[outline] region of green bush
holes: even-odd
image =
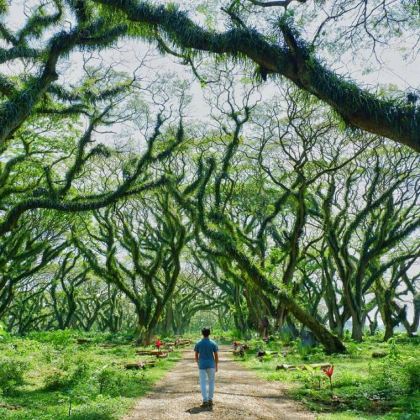
[[[324,353],[323,349],[319,346],[305,344],[299,337],[298,339],[293,342],[293,346],[296,351],[299,355],[302,360],[304,361],[308,361],[314,358],[316,359],[318,357],[323,357]]]
[[[83,381],[88,377],[89,369],[89,365],[81,359],[77,359],[73,360],[66,360],[61,364],[59,368],[54,368],[44,379],[44,389],[49,391],[62,390],[67,390],[73,388]]]
[[[34,332],[30,333],[27,337],[36,341],[44,343],[48,343],[52,344],[56,346],[64,346],[69,344],[74,341],[75,337],[80,336],[80,332],[67,329],[69,330],[46,331],[38,332]]]
[[[54,391],[63,389],[68,387],[70,382],[69,379],[68,373],[63,371],[59,369],[53,369],[44,379],[44,389],[50,391]]]
[[[10,337],[10,335],[6,330],[4,324],[0,322],[0,343]]]
[[[378,365],[378,373],[374,372],[372,379],[371,384],[372,391],[385,398],[388,399],[403,392],[404,388],[403,383],[404,377],[399,366],[395,366],[389,363],[389,361],[386,361]]]
[[[89,369],[89,364],[79,358],[79,359],[75,360],[76,365],[76,369],[72,372],[71,379],[71,383],[75,384],[84,380],[88,377],[89,372],[90,368]]]
[[[99,393],[106,395],[115,396],[120,395],[122,390],[125,386],[125,383],[127,380],[126,374],[120,370],[115,368],[110,367],[106,367],[99,372],[97,378],[99,385]]]
[[[417,392],[420,388],[420,364],[415,360],[411,360],[405,365],[404,370],[407,376],[408,381],[408,391],[412,393]]]
[[[28,367],[26,363],[8,358],[2,358],[0,361],[0,388],[5,395],[11,392],[18,386],[24,384],[24,373]]]

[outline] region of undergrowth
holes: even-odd
[[[144,370],[125,370],[125,364],[143,359],[135,354],[136,347],[132,345],[131,337],[125,335],[97,334],[87,334],[69,330],[52,332],[34,333],[24,338],[20,338],[4,335],[0,337],[0,419],[26,420],[31,419],[79,419],[90,420],[99,419],[104,420],[120,418],[134,403],[135,399],[145,394],[151,387],[179,358],[179,353],[173,352],[169,354],[169,358],[159,360],[155,367]],[[77,344],[77,337],[89,340],[86,344]]]
[[[283,382],[289,396],[300,401],[309,409],[318,413],[320,419],[420,419],[420,348],[418,339],[401,336],[394,337],[386,343],[381,342],[379,336],[369,338],[362,343],[346,342],[348,354],[325,355],[321,347],[315,346],[305,346],[300,340],[285,342],[278,337],[267,343],[261,340],[248,340],[249,347],[243,360],[246,366],[254,370],[266,380]],[[333,391],[330,390],[329,378],[321,369],[308,366],[317,363],[330,363],[335,366],[332,378]],[[297,365],[297,370],[276,370],[277,365]],[[268,354],[260,359],[256,357],[257,350],[265,350]],[[374,358],[372,353],[378,353],[385,357]]]

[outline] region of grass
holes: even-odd
[[[123,336],[113,336],[101,334],[84,335],[78,332],[65,331],[35,334],[25,338],[7,337],[0,337],[0,419],[51,419],[109,420],[119,418],[133,406],[136,399],[146,393],[180,357],[179,352],[172,352],[167,359],[160,359],[155,367],[139,371],[125,370],[124,364],[139,360],[143,357],[135,355],[136,348]],[[93,341],[82,345],[77,344],[76,337],[87,337]],[[114,343],[114,347],[101,347],[105,343]]]
[[[346,345],[349,351],[346,355],[326,356],[320,347],[304,347],[299,341],[286,344],[278,339],[266,344],[261,341],[250,341],[250,350],[246,353],[243,362],[247,367],[256,371],[259,376],[270,381],[280,381],[286,385],[288,395],[294,399],[301,401],[307,408],[317,413],[319,419],[343,420],[352,419],[420,419],[420,348],[418,340],[398,336],[387,343],[382,343],[379,337],[374,337],[361,344],[348,341]],[[328,377],[320,370],[275,370],[278,364],[306,364],[327,362],[334,364],[334,372],[332,377],[333,389],[331,394]],[[257,349],[262,349],[280,352],[278,356],[267,355],[260,361],[255,357]],[[377,351],[385,352],[386,356],[382,358],[373,358],[372,353]]]

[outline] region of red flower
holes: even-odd
[[[159,339],[157,339],[155,343],[156,346],[158,350],[159,350],[162,344],[161,340]]]
[[[332,364],[331,366],[327,368],[323,368],[323,372],[330,378],[332,377],[334,371],[334,367]]]

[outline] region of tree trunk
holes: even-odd
[[[140,346],[147,346],[151,344],[153,335],[153,331],[150,329],[140,324],[139,323],[137,335],[136,344]]]
[[[282,306],[279,305],[277,308],[276,313],[276,324],[275,324],[277,329],[281,329],[285,324],[287,317],[288,313],[286,309]]]
[[[406,315],[402,317],[402,322],[409,336],[413,336],[418,330],[420,318],[420,293],[419,293],[414,296],[414,314],[413,321],[411,324],[408,320]]]
[[[334,335],[323,325],[313,317],[307,312],[300,307],[294,300],[284,294],[281,298],[284,302],[285,306],[289,309],[296,319],[309,328],[313,333],[319,342],[322,343],[325,349],[326,353],[330,354],[337,353],[342,353],[346,352],[346,348],[339,338]]]
[[[356,316],[352,316],[352,334],[351,336],[354,341],[358,342],[362,342],[363,338],[363,331],[364,323],[360,320],[359,316],[355,315]]]
[[[375,282],[376,286],[375,294],[381,316],[385,329],[384,337],[383,340],[386,341],[390,339],[393,335],[394,326],[392,316],[392,300],[390,290],[386,289],[381,279],[379,279]]]
[[[229,242],[225,241],[224,245],[227,250],[229,255],[234,258],[243,271],[248,274],[249,278],[257,288],[276,299],[279,303],[284,305],[296,319],[309,328],[314,334],[319,342],[324,346],[326,353],[330,354],[335,353],[345,353],[346,349],[344,345],[337,336],[333,335],[330,331],[309,313],[300,307],[292,297],[268,280],[258,267],[253,264],[245,254],[241,252]]]

